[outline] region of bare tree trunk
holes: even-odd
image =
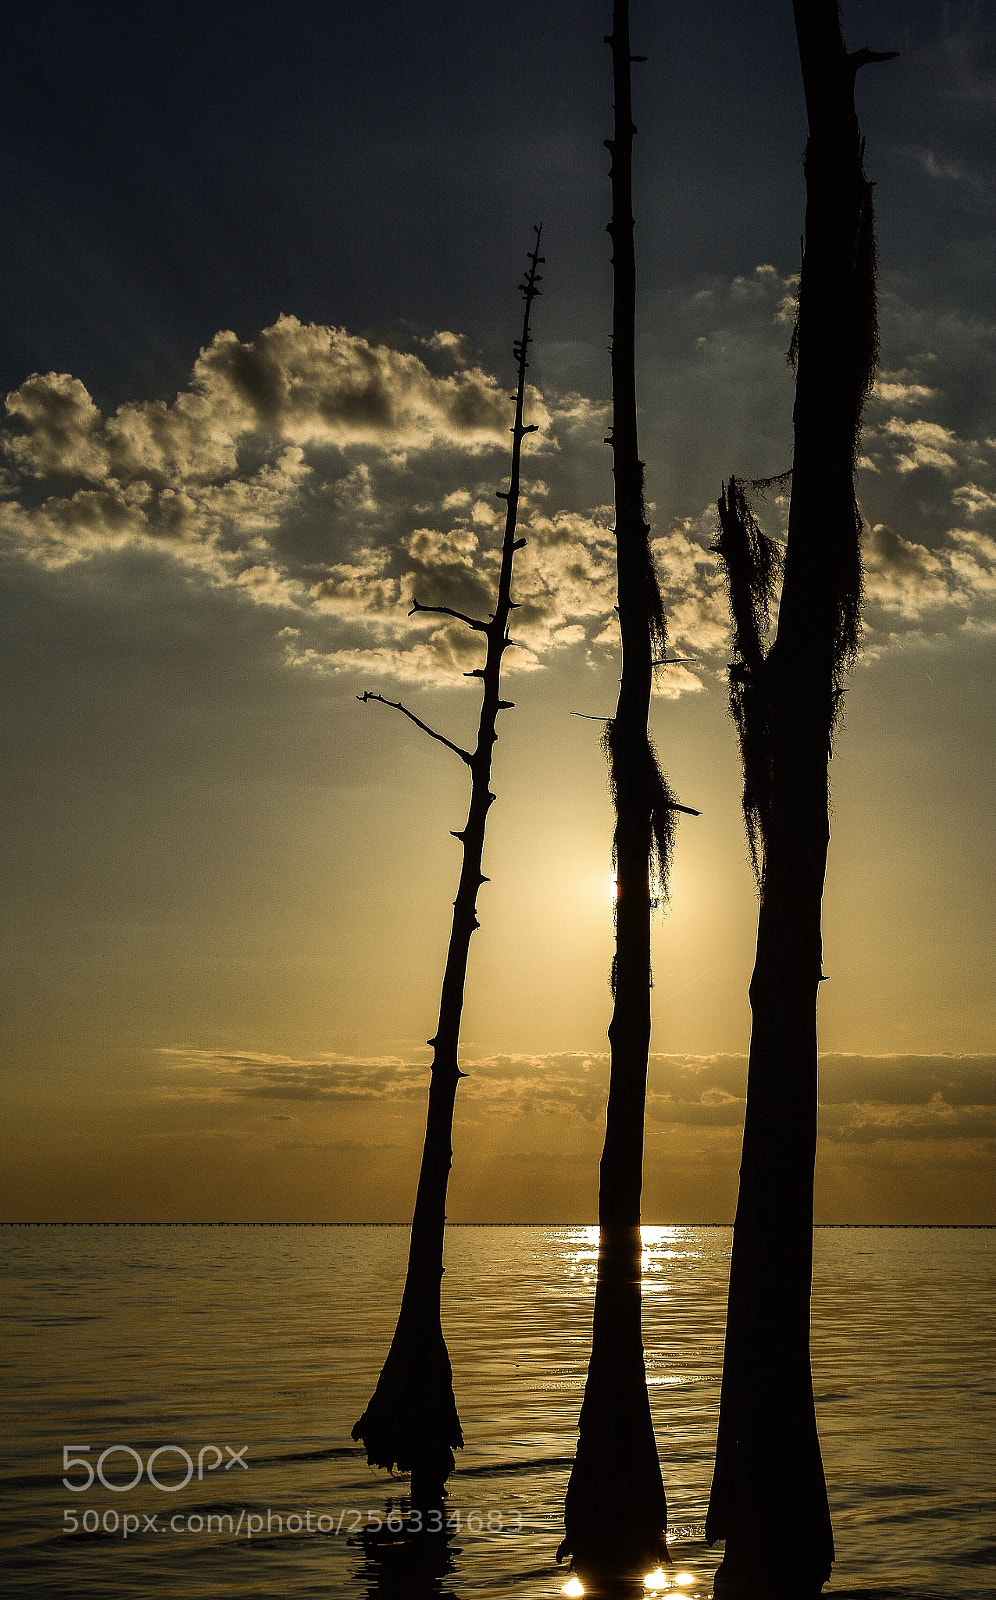
[[[518,367],[509,491],[499,491],[507,506],[495,611],[488,622],[413,600],[412,613],[433,612],[456,617],[486,638],[486,664],[469,675],[481,677],[483,694],[477,743],[470,753],[430,729],[402,705],[386,701],[459,756],[471,770],[471,798],[466,827],[456,835],[463,847],[463,862],[449,940],[436,1033],[428,1042],[433,1050],[425,1139],[412,1224],[406,1281],[396,1331],[372,1399],[351,1432],[354,1439],[364,1441],[369,1464],[410,1473],[413,1507],[439,1505],[454,1464],[453,1450],[464,1444],[453,1392],[451,1367],[442,1330],[440,1302],[447,1185],[452,1159],[452,1130],[455,1096],[459,1078],[458,1049],[469,948],[477,922],[477,893],[485,879],[481,869],[487,815],[495,798],[489,787],[498,713],[512,706],[500,696],[501,661],[512,641],[508,634],[514,554],[526,541],[516,537],[522,439],[536,427],[522,423],[531,305],[538,294],[539,228],[522,291],[525,300],[521,340],[514,346]],[[368,691],[361,700],[383,700]]]
[[[857,649],[861,579],[854,464],[862,407],[872,379],[877,352],[871,188],[862,171],[863,146],[852,101],[855,72],[863,62],[887,57],[845,51],[835,0],[795,0],[795,16],[810,127],[806,156],[807,211],[796,347],[795,443],[788,541],[775,642],[765,656],[763,639],[773,562],[735,480],[720,503],[720,553],[726,558],[735,623],[731,699],[744,754],[745,800],[752,850],[762,847],[757,953],[749,992],[753,1018],[739,1199],[735,1227],[717,1454],[706,1529],[707,1540],[726,1539],[725,1558],[716,1576],[716,1595],[803,1598],[818,1593],[831,1572],[834,1544],[813,1399],[809,1338],[817,1100],[817,995],[822,976],[821,904],[829,843],[828,760],[843,676]]]
[[[599,1250],[591,1351],[575,1460],[565,1503],[565,1536],[557,1556],[572,1555],[572,1567],[591,1580],[645,1572],[666,1557],[667,1506],[649,1404],[641,1329],[641,1201],[646,1087],[651,1025],[650,919],[654,899],[666,899],[675,812],[678,808],[661,776],[647,732],[653,669],[664,653],[666,628],[645,515],[643,464],[639,457],[634,363],[635,263],[631,184],[633,127],[630,88],[630,51],[627,3],[615,0],[612,36],[615,124],[611,155],[614,292],[612,355],[614,467],[619,617],[622,645],[622,674],[616,712],[605,733],[616,812],[614,847],[617,893],[610,1082],[599,1192]]]

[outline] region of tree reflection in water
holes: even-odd
[[[356,1569],[356,1578],[365,1600],[460,1600],[455,1592],[443,1582],[455,1571],[454,1555],[461,1551],[453,1546],[454,1532],[443,1525],[438,1531],[421,1526],[416,1530],[409,1525],[409,1504],[388,1502],[384,1514],[403,1517],[404,1525],[401,1529],[365,1527],[346,1542],[362,1554]]]

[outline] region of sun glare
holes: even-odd
[[[672,1584],[678,1588],[684,1588],[695,1582],[693,1574],[685,1572],[675,1574],[673,1578],[669,1578],[662,1568],[658,1568],[646,1575],[643,1580],[644,1589],[650,1595],[659,1595],[669,1592],[672,1588]]]
[[[577,1577],[572,1577],[562,1588],[561,1593],[566,1596],[577,1597],[584,1595],[584,1588],[580,1581]]]

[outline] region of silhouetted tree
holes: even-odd
[[[835,1550],[814,1408],[809,1341],[817,1100],[817,996],[822,974],[821,907],[828,848],[828,760],[845,674],[857,651],[862,583],[854,471],[861,416],[877,360],[874,219],[853,95],[856,69],[885,55],[844,49],[836,0],[795,0],[794,11],[808,115],[806,233],[793,357],[797,370],[789,528],[774,643],[766,643],[779,566],[776,550],[757,528],[744,485],[732,479],[720,501],[719,551],[726,564],[734,629],[729,694],[742,748],[746,826],[760,893],[756,959],[750,987],[752,1021],[745,1130],[733,1248],[717,1454],[706,1528],[707,1540],[726,1539],[725,1558],[716,1576],[716,1595],[810,1596],[828,1579]]]
[[[650,920],[653,903],[666,900],[676,811],[680,809],[661,774],[647,728],[654,669],[664,659],[666,643],[664,610],[651,551],[645,510],[643,464],[639,458],[634,357],[635,269],[631,182],[633,128],[630,83],[631,58],[627,0],[615,0],[613,23],[614,138],[610,141],[614,291],[612,351],[613,421],[611,439],[615,488],[618,608],[622,647],[622,672],[615,716],[608,722],[604,738],[616,815],[613,850],[616,873],[616,948],[612,974],[614,1003],[610,1029],[610,1080],[599,1190],[599,1248],[590,1361],[579,1425],[579,1440],[566,1498],[565,1535],[557,1556],[573,1555],[572,1567],[592,1579],[644,1570],[666,1556],[667,1506],[649,1404],[641,1329],[641,1199],[646,1087],[651,1026]]]
[[[495,797],[489,786],[498,712],[512,707],[500,694],[501,663],[505,650],[513,643],[508,634],[514,554],[527,541],[516,537],[522,439],[536,427],[522,422],[531,306],[538,294],[539,228],[522,289],[524,304],[521,339],[513,346],[518,366],[509,490],[498,492],[507,505],[495,609],[489,621],[479,620],[446,606],[423,605],[413,598],[412,613],[434,613],[458,619],[486,640],[485,664],[467,675],[482,679],[482,702],[476,748],[470,752],[437,733],[402,705],[366,691],[359,699],[380,701],[399,710],[423,731],[455,753],[471,770],[471,796],[466,826],[455,835],[463,845],[463,860],[444,972],[437,1030],[428,1042],[433,1051],[425,1138],[412,1224],[406,1281],[395,1334],[372,1399],[352,1430],[352,1438],[363,1441],[369,1464],[410,1473],[412,1505],[423,1507],[441,1502],[445,1481],[454,1468],[453,1450],[464,1443],[453,1392],[451,1367],[441,1325],[440,1302],[447,1184],[452,1158],[452,1127],[455,1095],[459,1079],[458,1048],[469,947],[477,922],[476,906],[479,887],[486,880],[481,871],[486,819]]]

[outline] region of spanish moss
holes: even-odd
[[[725,566],[732,621],[732,659],[728,673],[730,712],[738,733],[744,773],[743,804],[750,859],[759,887],[763,870],[763,852],[771,790],[771,758],[766,653],[772,607],[782,568],[782,554],[776,543],[762,532],[754,516],[744,483],[733,477],[719,499],[719,532],[714,548]]]
[[[631,772],[634,794],[650,817],[649,867],[652,900],[655,908],[663,908],[669,901],[669,885],[676,829],[676,799],[661,770],[653,742],[648,733],[636,760],[632,748],[620,732],[617,718],[607,723],[601,742],[609,764],[609,786],[617,821],[613,837],[612,858],[613,868],[618,864],[619,840],[619,789],[622,771]]]

